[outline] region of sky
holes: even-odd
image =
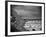
[[[11,5],[14,6],[13,9],[14,13],[13,11],[14,15],[13,13],[14,16],[16,11],[18,15],[25,17],[25,16],[27,17],[31,17],[35,18],[33,17],[41,18],[41,10],[40,12],[41,8],[40,6],[23,6],[25,5],[21,6],[22,5],[17,6]],[[12,8],[12,7],[11,6],[11,8]]]

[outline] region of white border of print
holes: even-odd
[[[26,34],[33,34],[40,33],[44,33],[44,4],[36,4],[32,3],[34,4],[30,3],[24,3],[12,2],[8,2],[8,35],[15,35]],[[29,5],[34,6],[42,6],[42,31],[36,31],[24,32],[10,32],[10,5],[26,5],[31,6]]]

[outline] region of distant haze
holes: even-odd
[[[40,18],[41,17],[41,13],[40,8],[39,6],[17,6],[13,8],[14,10],[15,11],[16,11],[18,15],[25,17],[25,16],[30,17],[39,17]]]

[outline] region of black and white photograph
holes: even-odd
[[[42,24],[41,23],[42,19],[40,18],[42,18],[41,13],[41,6],[31,6],[19,5],[11,5],[11,24],[10,22],[11,26],[11,32],[15,32],[19,31],[17,32],[22,31],[41,31],[42,29]]]
[[[33,34],[31,35],[36,34],[42,34],[43,33],[44,35],[44,4],[38,3],[39,4],[35,3],[26,3],[22,2],[24,3],[20,2],[7,2],[7,18],[8,16],[7,20],[8,22],[7,23],[7,27],[8,35],[20,35]]]

